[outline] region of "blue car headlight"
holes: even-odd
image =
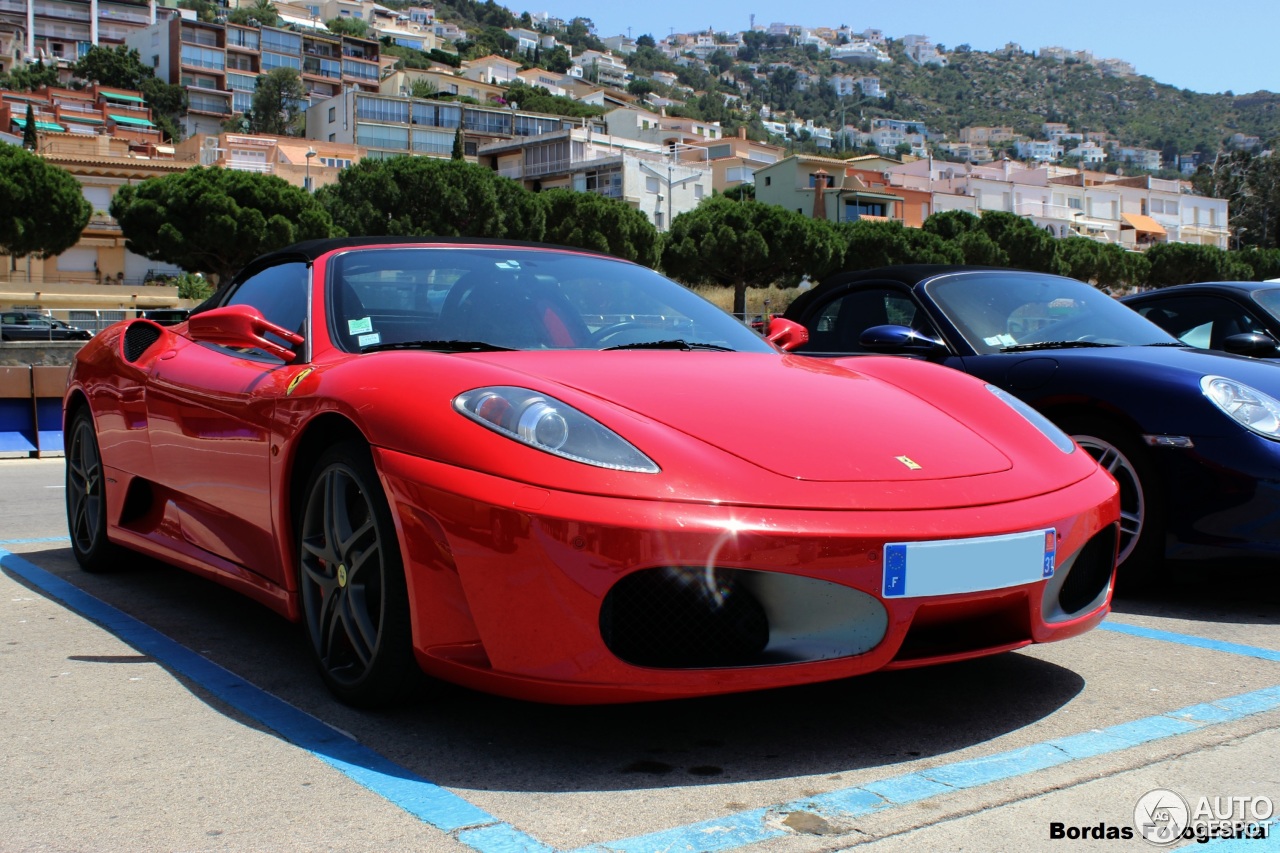
[[[1042,433],[1060,450],[1065,453],[1072,453],[1076,446],[1073,440],[1049,419],[1025,402],[1013,395],[991,384],[985,384],[986,389],[1013,409]]]
[[[1280,400],[1238,381],[1215,375],[1202,376],[1200,384],[1204,394],[1212,403],[1246,429],[1270,439],[1280,440]]]
[[[500,434],[533,448],[570,460],[607,469],[641,473],[659,473],[659,466],[619,435],[582,412],[555,398],[529,389],[509,386],[490,386],[471,390],[458,395],[453,402],[454,408],[464,416]]]

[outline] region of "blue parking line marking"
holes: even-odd
[[[790,812],[807,811],[833,819],[850,819],[961,790],[1004,781],[1083,758],[1116,752],[1210,726],[1280,709],[1280,685],[1095,730],[884,779],[770,807],[754,809],[639,836],[589,845],[574,853],[651,853],[655,850],[718,853],[792,834],[780,822]],[[88,593],[0,547],[0,565],[173,671],[180,674],[381,797],[480,853],[556,853],[555,849],[491,815],[461,797],[414,774],[312,716],[275,697]],[[1106,622],[1100,627],[1122,633],[1270,660],[1280,660],[1280,652]],[[1280,835],[1263,842],[1222,839],[1203,845],[1219,853],[1280,850]],[[68,541],[62,538],[0,541],[0,545]]]
[[[664,853],[712,853],[730,850],[791,834],[787,831],[764,822],[770,810],[759,808],[714,819],[641,836],[579,848],[575,853],[653,853],[658,850]]]
[[[1120,623],[1106,621],[1098,626],[1099,629],[1121,633],[1144,638],[1176,643],[1210,650],[1223,652],[1266,660],[1280,662],[1280,651],[1216,640]]]
[[[57,537],[24,538],[14,539],[0,540],[0,548],[10,545],[33,544],[60,542],[69,542],[69,537],[65,536]]]
[[[478,827],[491,831],[473,836],[481,843],[471,846],[482,853],[511,853],[515,851],[543,851],[549,849],[462,798],[414,774],[312,716],[266,692],[130,616],[18,556],[0,549],[0,566],[22,578],[169,669],[193,681],[224,702],[270,728],[286,740],[307,751],[361,785],[428,824],[449,833]]]

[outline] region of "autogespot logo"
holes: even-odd
[[[1150,843],[1161,846],[1171,845],[1183,837],[1183,833],[1190,821],[1190,810],[1185,800],[1178,793],[1165,789],[1154,789],[1141,797],[1137,802],[1134,811],[1134,822],[1139,835]]]

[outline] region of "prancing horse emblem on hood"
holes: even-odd
[[[907,456],[903,455],[895,457],[895,458],[910,470],[918,470],[922,468],[922,466]]]

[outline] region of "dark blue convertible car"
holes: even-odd
[[[1151,580],[1165,556],[1177,559],[1217,558],[1227,555],[1280,558],[1280,372],[1274,364],[1190,348],[1104,293],[1074,279],[1029,272],[969,267],[902,266],[838,274],[798,297],[783,316],[806,326],[810,339],[794,351],[813,355],[892,354],[924,358],[963,370],[1023,399],[1066,431],[1113,473],[1121,486],[1122,524],[1119,583],[1131,588]]]

